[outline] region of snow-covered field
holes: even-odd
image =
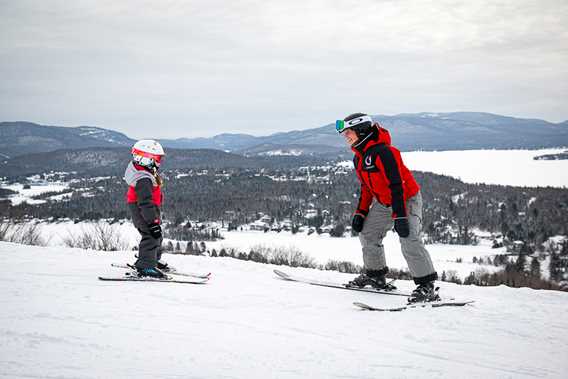
[[[462,308],[413,309],[398,314],[358,311],[351,302],[358,301],[385,306],[402,305],[404,298],[310,286],[275,279],[271,266],[231,259],[167,255],[168,261],[179,269],[213,272],[212,282],[201,286],[167,283],[110,283],[98,281],[97,275],[121,272],[110,267],[110,262],[124,262],[131,258],[131,252],[108,253],[49,247],[33,247],[0,242],[0,371],[2,378],[358,378],[565,378],[568,366],[565,353],[568,349],[568,293],[499,287],[477,287],[440,283],[442,294],[460,299],[474,299],[476,304]],[[327,280],[345,280],[349,275],[314,270],[285,268],[291,272]],[[411,289],[411,282],[399,281],[399,288]]]
[[[403,157],[405,163],[411,170],[431,172],[454,177],[468,183],[481,183],[516,186],[543,187],[547,186],[568,188],[568,160],[534,160],[533,157],[564,152],[566,149],[559,148],[557,149],[523,150],[480,150],[425,152],[404,152]]]
[[[42,181],[30,184],[29,188],[24,188],[24,184],[4,184],[0,183],[0,187],[16,192],[16,194],[9,197],[13,206],[26,202],[29,204],[38,204],[45,203],[47,200],[33,199],[34,196],[49,192],[60,192],[65,190],[69,187],[67,183],[57,182]],[[49,198],[52,200],[62,201],[66,196],[70,196],[70,192],[66,194],[58,195],[54,195]]]
[[[348,261],[359,265],[363,264],[360,243],[358,237],[333,238],[326,234],[314,234],[284,232],[236,231],[221,231],[224,239],[213,242],[206,242],[207,250],[216,249],[218,253],[222,248],[228,249],[233,248],[247,253],[252,249],[259,247],[282,248],[294,248],[311,257],[318,263],[324,264],[331,260]],[[439,273],[452,271],[459,277],[463,279],[473,272],[480,270],[492,272],[502,269],[491,265],[483,265],[471,263],[474,257],[481,258],[505,253],[504,248],[492,249],[487,240],[482,240],[481,244],[477,246],[447,245],[437,244],[427,246],[435,266]],[[50,246],[65,246],[64,240],[70,236],[93,231],[93,223],[88,222],[74,223],[70,221],[55,223],[43,222],[39,224],[44,241]],[[403,257],[397,235],[393,232],[388,232],[384,242],[388,267],[399,269],[407,269],[407,264]],[[140,238],[139,234],[129,220],[124,222],[110,225],[124,241],[128,249],[137,245]],[[458,258],[462,259],[463,263],[455,263]],[[182,241],[181,248],[185,250],[185,245]]]
[[[223,247],[228,248],[233,247],[246,252],[258,246],[292,248],[296,248],[314,259],[318,263],[324,264],[330,260],[347,261],[363,266],[361,247],[358,237],[350,237],[338,238],[330,237],[328,233],[323,235],[301,233],[293,234],[289,232],[269,232],[265,233],[256,231],[233,231],[231,232],[222,232],[225,239],[207,243],[208,250],[214,248],[218,251]],[[504,253],[504,248],[492,249],[486,242],[478,246],[446,245],[441,244],[427,245],[434,264],[440,274],[444,271],[454,271],[459,278],[464,278],[471,273],[481,269],[493,272],[502,269],[491,266],[472,263],[473,257],[486,257]],[[403,257],[397,235],[393,232],[389,232],[383,242],[388,266],[397,269],[409,269]],[[462,259],[464,263],[455,263],[458,258]]]

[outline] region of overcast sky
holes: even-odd
[[[352,1],[262,0],[143,1],[139,0],[48,1],[0,0],[0,121],[26,120],[56,126],[94,125],[121,131],[132,137],[184,137],[207,136],[225,132],[265,135],[275,132],[318,127],[357,111],[388,115],[419,112],[480,111],[559,122],[568,119],[568,0],[447,1],[359,0]]]

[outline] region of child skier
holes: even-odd
[[[357,176],[361,184],[361,193],[357,208],[352,218],[352,229],[359,233],[363,253],[364,269],[362,274],[347,284],[350,286],[363,287],[370,285],[378,289],[390,289],[384,276],[388,272],[382,240],[393,225],[399,237],[401,248],[417,287],[409,298],[409,302],[430,301],[439,300],[434,284],[437,275],[428,252],[421,241],[422,215],[422,199],[419,186],[403,162],[399,151],[391,145],[390,134],[369,116],[362,113],[356,113],[336,122],[336,130],[344,136],[354,153],[354,164]]]
[[[164,272],[168,269],[167,264],[160,263],[162,236],[160,209],[163,198],[161,190],[162,180],[158,172],[162,158],[165,154],[163,148],[156,140],[140,140],[132,147],[132,161],[128,164],[123,178],[129,186],[126,197],[129,208],[131,212],[133,223],[142,236],[139,246],[138,258],[134,265],[139,277],[166,278]]]

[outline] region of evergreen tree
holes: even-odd
[[[518,257],[515,266],[515,270],[520,273],[525,272],[526,263],[527,259],[526,260],[526,255],[521,253]]]
[[[540,278],[541,276],[541,271],[540,273],[541,267],[540,263],[537,257],[533,257],[531,261],[530,269],[530,273],[531,277],[536,278]]]
[[[550,275],[550,279],[556,281],[560,281],[562,272],[561,273],[560,260],[558,253],[552,252],[550,256],[549,271]]]

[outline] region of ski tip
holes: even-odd
[[[358,302],[354,302],[353,304],[358,307],[362,310],[368,311],[389,312],[399,312],[403,310],[407,309],[407,306],[398,307],[390,308],[381,308],[373,307],[363,303]]]
[[[358,302],[353,302],[353,306],[354,305],[359,308],[363,310],[373,310],[373,307],[370,306],[366,304]]]
[[[287,279],[289,278],[289,275],[279,270],[275,269],[272,271],[277,275],[282,278]]]

